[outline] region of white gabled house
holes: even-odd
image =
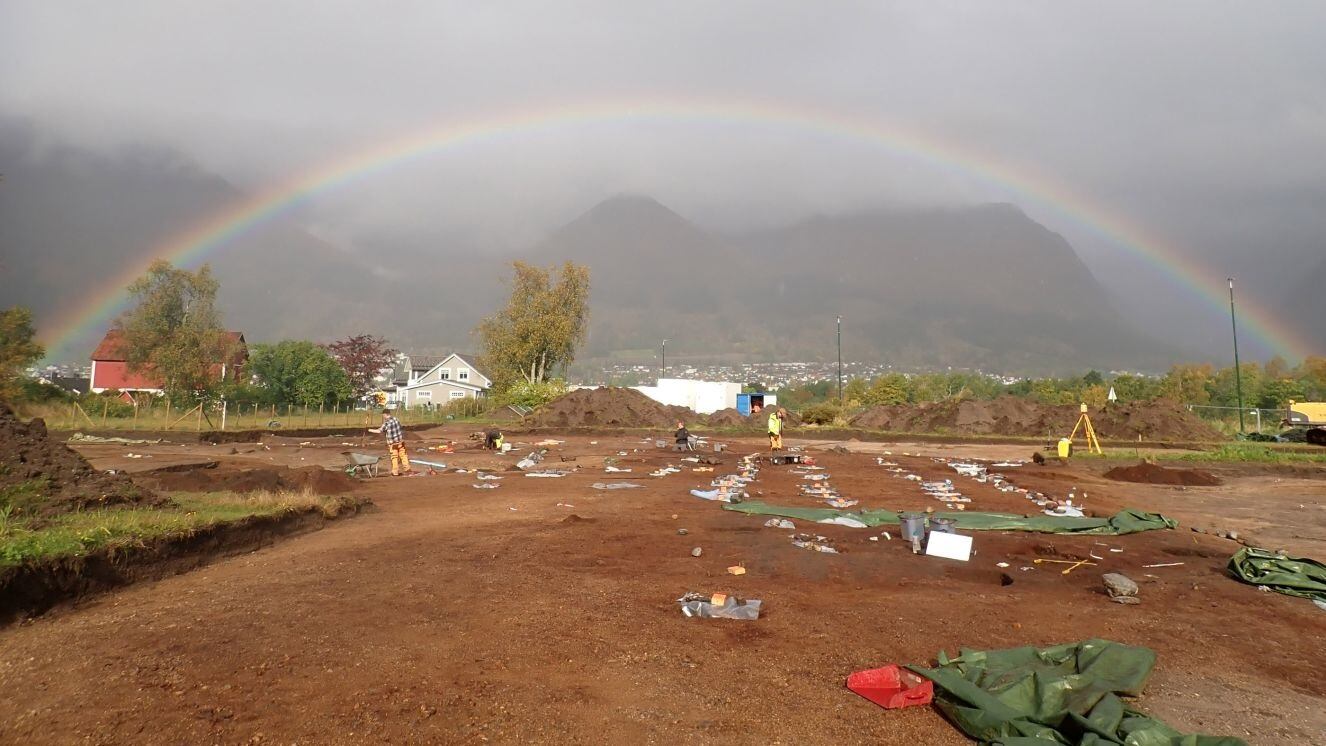
[[[493,382],[479,370],[472,357],[454,353],[443,358],[422,374],[412,378],[408,384],[397,387],[396,400],[406,408],[434,406],[442,407],[457,399],[485,397]]]

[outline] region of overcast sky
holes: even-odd
[[[0,113],[32,119],[50,133],[101,148],[143,142],[166,144],[243,187],[257,188],[409,133],[519,111],[643,99],[757,101],[812,118],[849,119],[909,130],[1058,183],[1211,264],[1218,277],[1254,264],[1237,254],[1251,245],[1273,257],[1320,256],[1326,227],[1326,3],[1320,2],[777,2],[365,2],[256,0],[252,2],[0,2]],[[1145,281],[1128,284],[1136,265],[1106,240],[1052,208],[968,172],[895,155],[877,144],[769,122],[736,124],[702,118],[610,121],[514,132],[375,174],[320,197],[303,216],[320,234],[349,244],[380,242],[383,236],[453,235],[481,247],[517,249],[608,194],[646,192],[710,227],[737,230],[883,204],[1012,201],[1069,238],[1106,280],[1146,297]],[[1293,260],[1278,261],[1251,280],[1268,289],[1296,270]]]

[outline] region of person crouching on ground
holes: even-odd
[[[492,450],[502,450],[503,438],[501,431],[495,428],[487,430],[485,437],[484,449]]]
[[[689,443],[690,435],[684,423],[678,420],[675,435],[676,450],[680,451],[689,449]]]
[[[382,413],[383,417],[382,425],[378,428],[370,429],[370,432],[385,434],[391,462],[392,476],[398,476],[403,473],[408,474],[412,472],[405,446],[403,442],[403,430],[401,424],[392,414],[391,409],[384,409]]]
[[[782,435],[783,423],[782,414],[783,410],[779,409],[771,409],[768,421],[768,433],[771,451],[781,450],[783,446],[782,443]]]

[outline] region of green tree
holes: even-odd
[[[876,379],[864,396],[863,402],[870,406],[905,404],[909,399],[909,393],[910,383],[907,377],[899,373],[890,373]]]
[[[18,398],[23,384],[24,370],[44,356],[46,350],[35,341],[35,331],[32,324],[32,315],[29,309],[16,306],[0,312],[0,400],[13,401]]]
[[[1087,386],[1095,386],[1103,384],[1104,378],[1100,372],[1093,369],[1084,375],[1081,380],[1082,383]]]
[[[1290,400],[1301,401],[1305,399],[1305,391],[1303,385],[1298,381],[1292,378],[1282,378],[1275,380],[1268,380],[1262,386],[1256,406],[1265,409],[1283,409],[1287,407]]]
[[[1148,401],[1159,396],[1161,391],[1160,379],[1147,376],[1136,376],[1128,374],[1121,374],[1113,379],[1109,384],[1115,389],[1116,395],[1120,401]]]
[[[865,397],[869,387],[867,380],[859,378],[853,378],[845,384],[843,395],[844,401],[849,402],[867,403]]]
[[[552,378],[557,367],[570,364],[586,333],[590,281],[589,268],[567,261],[559,268],[544,268],[517,261],[512,264],[515,270],[510,298],[506,307],[494,315],[483,320],[477,330],[482,341],[484,363],[494,376],[494,388],[499,393],[520,381],[542,383]]]
[[[1209,383],[1212,404],[1219,406],[1234,407],[1238,405],[1238,390],[1241,385],[1243,406],[1252,407],[1260,400],[1263,380],[1262,367],[1255,361],[1239,365],[1240,376],[1236,379],[1234,366],[1220,369]]]
[[[268,392],[271,401],[277,403],[294,403],[310,406],[335,403],[350,398],[354,395],[353,387],[343,368],[326,349],[311,342],[299,340],[286,340],[275,344],[255,345],[249,363],[249,370],[255,377],[259,386]]]
[[[116,328],[122,333],[129,370],[157,377],[168,396],[183,401],[210,392],[220,381],[215,367],[230,357],[230,351],[215,304],[218,285],[206,264],[195,273],[176,268],[166,261],[156,260],[145,274],[128,287],[137,304],[116,321]]]
[[[1210,384],[1214,375],[1214,367],[1209,364],[1178,364],[1171,367],[1160,383],[1160,395],[1184,404],[1202,405],[1211,404]]]
[[[1305,400],[1316,401],[1326,401],[1326,357],[1318,356],[1308,356],[1295,370],[1295,378],[1303,388]]]

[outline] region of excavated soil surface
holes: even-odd
[[[0,488],[11,487],[38,480],[45,480],[47,485],[40,497],[40,504],[35,506],[15,506],[16,513],[28,510],[46,516],[85,508],[118,505],[156,506],[165,503],[166,499],[136,485],[122,474],[111,474],[95,469],[78,453],[49,437],[44,422],[38,418],[26,424],[19,420],[8,406],[0,403]]]
[[[678,421],[694,423],[697,419],[696,413],[684,407],[662,405],[634,389],[614,387],[603,387],[573,391],[546,404],[526,419],[525,424],[531,427],[574,427],[595,426],[672,428]]]
[[[1143,461],[1133,466],[1115,467],[1103,473],[1105,477],[1113,480],[1137,483],[1194,486],[1220,486],[1224,481],[1206,471],[1163,467],[1156,464]]]
[[[325,469],[319,466],[242,468],[218,466],[213,462],[194,466],[172,466],[138,475],[138,479],[164,491],[203,492],[309,491],[321,495],[347,494],[356,488],[356,480],[342,472]]]
[[[444,459],[467,472],[359,480],[358,488],[379,510],[293,540],[212,563],[205,568],[118,590],[91,603],[0,629],[0,735],[2,743],[283,743],[349,744],[408,743],[859,743],[954,746],[972,743],[930,706],[887,712],[843,687],[849,673],[886,664],[932,662],[939,651],[1055,644],[1099,636],[1156,650],[1159,665],[1137,706],[1178,729],[1241,736],[1260,746],[1319,744],[1326,729],[1326,684],[1316,663],[1326,655],[1326,614],[1304,599],[1264,592],[1230,578],[1224,565],[1240,543],[1189,528],[1236,529],[1242,539],[1318,557],[1326,555],[1326,468],[1295,479],[1250,475],[1236,461],[1221,465],[1222,487],[1177,487],[1105,480],[1096,460],[1076,459],[1052,468],[998,467],[1012,483],[1059,498],[1071,491],[1096,515],[1127,507],[1164,512],[1181,521],[1180,529],[1113,537],[972,532],[975,552],[967,563],[913,554],[896,533],[795,521],[796,531],[765,527],[766,517],[737,514],[689,494],[766,444],[760,435],[725,438],[732,452],[713,473],[636,433],[558,436],[544,463],[583,465],[562,478],[527,478],[505,471],[497,489],[476,489],[475,466],[520,459],[542,438],[512,433],[513,454],[458,450]],[[953,479],[977,510],[1021,513],[1036,509],[1022,496],[964,476],[936,458],[1025,459],[1027,446],[894,443],[811,450],[833,486],[870,509],[922,510],[940,504],[892,467],[929,480]],[[336,465],[345,446],[330,437],[323,442],[230,455],[204,444],[144,446],[152,458],[219,460],[222,466]],[[690,591],[763,599],[756,621],[685,618],[674,599]],[[752,499],[807,508],[824,503],[802,493],[802,467],[764,465],[750,488]],[[1114,605],[1103,592],[1102,572],[1122,572],[1140,585],[1141,605]],[[78,447],[101,469],[143,464],[108,445]],[[839,555],[796,548],[791,533],[823,534]],[[1036,559],[1081,559],[1104,558],[1068,574]],[[432,431],[429,441],[465,440],[466,425]],[[636,482],[638,489],[600,490],[594,483]],[[629,474],[586,467],[609,459]],[[1230,627],[1230,619],[1249,620],[1253,635]],[[649,476],[669,463],[683,471]]]
[[[1020,397],[1005,396],[992,400],[949,401],[916,405],[894,405],[875,407],[852,419],[853,426],[897,432],[941,432],[971,435],[1040,436],[1064,437],[1072,430],[1081,413],[1077,405],[1045,405]],[[1093,426],[1099,438],[1120,440],[1217,441],[1225,439],[1219,432],[1177,403],[1165,401],[1118,404],[1090,411]]]

